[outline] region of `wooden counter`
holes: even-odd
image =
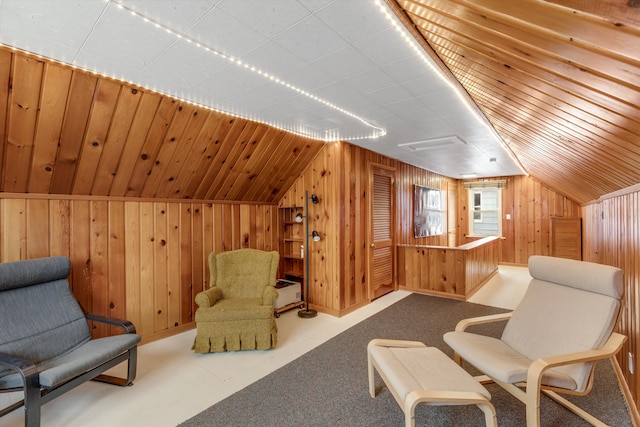
[[[490,236],[457,247],[414,245],[398,245],[398,284],[400,288],[419,293],[430,294],[466,300],[491,278],[498,270],[500,237]]]

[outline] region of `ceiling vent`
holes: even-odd
[[[466,143],[456,135],[446,136],[434,138],[426,140],[407,143],[398,144],[398,147],[410,152],[415,152],[427,150],[432,150],[436,149],[449,148],[460,145],[466,145]]]

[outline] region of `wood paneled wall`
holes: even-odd
[[[323,146],[324,142],[303,137],[269,126],[180,101],[153,91],[90,73],[0,46],[0,190],[4,192],[194,200],[276,203]]]
[[[502,240],[500,261],[504,263],[527,264],[529,257],[533,255],[551,255],[551,217],[580,217],[580,207],[578,203],[560,194],[541,183],[527,176],[500,177],[507,181],[507,186],[502,191],[502,206],[503,214],[502,231],[504,239]],[[468,192],[463,187],[463,181],[458,181],[458,187],[457,246],[468,242]],[[505,219],[508,213],[512,219]]]
[[[640,130],[638,95],[640,91],[640,60],[638,48],[640,13],[628,0],[567,0],[537,1],[455,0],[443,1],[421,0],[387,0],[425,47],[460,83],[528,173],[578,202],[586,203],[608,193],[640,182],[640,151],[638,141]]]
[[[304,206],[304,190],[318,194],[322,202],[318,205],[310,205],[310,229],[317,229],[323,236],[323,241],[311,244],[310,271],[310,302],[319,309],[337,315],[344,314],[367,303],[366,251],[367,243],[366,215],[370,204],[367,197],[368,167],[372,162],[396,168],[396,245],[458,246],[469,242],[467,224],[468,198],[462,182],[410,165],[400,162],[347,143],[334,143],[326,146],[280,202],[280,206]],[[512,215],[510,220],[503,219],[503,238],[500,242],[500,262],[525,265],[531,255],[550,255],[551,217],[580,217],[580,208],[576,202],[528,176],[501,177],[508,181],[502,195],[503,213]],[[444,190],[447,194],[448,235],[415,238],[413,230],[413,192],[415,184]]]
[[[620,267],[624,272],[625,300],[619,330],[623,334],[628,338],[617,358],[636,405],[640,405],[640,378],[638,374],[640,367],[638,360],[640,356],[640,249],[640,188],[637,187],[623,194],[612,195],[602,199],[598,202],[586,205],[581,208],[583,223],[583,256],[585,260]],[[630,371],[628,353],[634,356],[634,375]]]
[[[499,237],[491,236],[457,247],[413,245],[398,245],[398,282],[400,287],[415,292],[436,295],[465,300],[472,295],[498,271],[499,257]]]
[[[192,327],[195,294],[208,285],[209,273],[206,258],[209,252],[249,247],[266,250],[278,250],[277,210],[275,205],[134,200],[99,198],[61,198],[3,194],[0,200],[0,262],[56,255],[70,256],[73,266],[71,281],[74,293],[85,310],[131,320],[145,341],[173,333],[180,327]],[[96,336],[102,336],[105,331],[95,330]]]
[[[279,206],[287,207],[304,206],[304,190],[318,195],[321,202],[317,205],[309,205],[310,230],[318,230],[323,240],[310,243],[310,305],[322,311],[336,315],[344,315],[368,303],[366,259],[368,244],[367,216],[370,200],[367,194],[370,164],[376,164],[395,169],[396,202],[395,239],[397,244],[424,244],[447,245],[447,235],[416,239],[413,232],[413,184],[442,189],[446,192],[455,181],[432,172],[405,164],[351,144],[340,142],[327,145],[319,154],[281,201]]]
[[[443,208],[447,210],[444,215],[445,218],[455,215],[457,209],[455,198],[451,199],[456,193],[456,180],[439,175],[433,172],[400,162],[397,164],[397,200],[398,204],[397,243],[407,245],[431,245],[448,246],[448,237],[446,233],[439,236],[431,236],[419,238],[415,237],[413,220],[414,214],[413,208],[414,190],[415,185],[432,188],[439,189],[447,195],[447,202]],[[455,227],[448,223],[444,228],[450,232],[455,232]]]
[[[72,279],[74,291],[87,310],[129,318],[134,321],[143,336],[152,337],[192,323],[193,296],[207,281],[206,255],[211,251],[250,247],[268,250],[277,249],[280,232],[278,211],[274,205],[219,203],[168,200],[164,201],[107,197],[11,195],[5,193],[0,201],[0,262],[51,255],[69,255],[73,261],[74,271]],[[325,146],[282,199],[280,206],[304,206],[304,192],[315,193],[321,198],[318,205],[310,204],[310,229],[320,233],[323,240],[310,244],[310,303],[320,309],[335,315],[342,315],[368,303],[366,262],[368,233],[366,220],[369,203],[367,192],[370,164],[379,164],[396,169],[396,244],[447,246],[448,235],[415,239],[413,231],[413,189],[415,184],[441,189],[449,195],[449,215],[466,211],[466,199],[454,180],[394,160],[347,143],[333,143]],[[548,218],[552,213],[576,216],[576,209],[573,203],[528,178],[514,177],[510,179],[503,202],[519,225],[510,230],[505,225],[506,239],[502,242],[501,261],[524,263],[530,254],[545,254],[548,249]]]
[[[369,199],[367,195],[368,163],[373,162],[394,167],[395,161],[347,143],[338,142],[327,144],[280,202],[280,206],[293,207],[303,207],[305,191],[317,194],[320,200],[317,205],[309,204],[309,230],[317,230],[321,236],[321,241],[310,243],[309,269],[310,273],[309,294],[310,305],[324,312],[340,316],[368,303],[366,275],[366,254],[365,245],[367,237],[366,221]]]

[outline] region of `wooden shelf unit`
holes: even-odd
[[[303,247],[304,243],[304,222],[295,222],[296,214],[300,213],[304,215],[303,209],[295,207],[285,207],[279,208],[284,229],[282,239],[280,243],[280,252],[282,264],[282,271],[285,279],[293,280],[302,283],[304,282],[304,251]],[[307,219],[303,217],[303,221]]]

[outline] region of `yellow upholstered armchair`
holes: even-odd
[[[264,350],[275,347],[277,340],[277,329],[274,313],[274,303],[278,295],[275,288],[279,257],[276,251],[268,252],[255,249],[240,249],[226,252],[212,252],[208,259],[210,271],[210,288],[197,294],[194,300],[198,306],[195,315],[197,334],[193,348],[198,353],[259,349]]]

